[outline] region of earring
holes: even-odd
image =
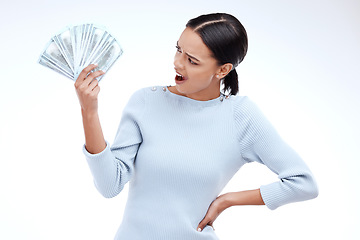
[[[219,78],[219,75],[216,75],[217,78]]]

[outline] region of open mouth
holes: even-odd
[[[178,81],[182,81],[187,80],[187,78],[180,74],[176,72],[175,80]]]
[[[182,81],[183,80],[183,76],[179,74],[176,74],[175,80],[176,79],[178,81]]]

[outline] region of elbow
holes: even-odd
[[[109,199],[114,197],[118,195],[119,194],[113,193],[109,193],[107,192],[103,193],[105,192],[100,192],[103,197]]]
[[[315,179],[313,175],[310,173],[307,178],[308,192],[308,197],[309,199],[313,199],[317,197],[318,197],[319,193],[319,189]]]
[[[319,190],[315,180],[311,174],[302,174],[294,175],[291,177],[285,178],[281,178],[281,182],[276,182],[268,185],[262,186],[260,188],[261,195],[265,204],[269,209],[273,210],[285,204],[309,200],[316,198],[319,194]]]
[[[99,185],[95,184],[96,187],[99,193],[105,198],[109,199],[115,197],[121,192],[122,188],[118,187],[119,188],[111,187],[100,187]]]
[[[315,181],[313,180],[309,188],[311,189],[308,191],[308,195],[309,199],[313,199],[318,197],[319,193],[319,190],[317,185]]]
[[[309,200],[318,197],[319,193],[319,189],[317,184],[312,174],[305,174],[307,175],[303,175],[300,179],[301,179],[300,184],[298,189],[302,189],[298,191],[301,193],[299,194],[302,195],[303,200]]]
[[[94,183],[96,188],[101,195],[105,198],[112,198],[117,196],[123,189],[125,185],[129,180],[129,177],[126,175],[122,177],[120,171],[115,177],[103,178],[94,179]]]

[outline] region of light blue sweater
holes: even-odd
[[[129,193],[122,221],[115,238],[122,240],[212,240],[219,239],[212,228],[207,225],[202,232],[197,232],[197,226],[205,215],[212,201],[217,197],[228,182],[243,164],[255,161],[265,165],[278,175],[279,181],[260,187],[262,197],[267,207],[273,209],[288,203],[310,199],[316,197],[318,193],[317,186],[310,170],[296,152],[285,143],[254,103],[246,97],[239,96],[223,97],[207,101],[198,101],[172,93],[165,87],[158,86],[139,90],[133,94],[124,110],[115,140],[112,146],[107,142],[107,147],[99,154],[90,154],[83,145],[83,150],[94,178],[95,186],[102,195],[109,198],[118,195],[129,180]]]

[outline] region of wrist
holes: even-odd
[[[83,110],[85,109],[81,108],[81,112],[82,116],[89,119],[90,118],[95,118],[93,117],[97,118],[98,117],[98,113],[95,109],[95,111]]]
[[[254,190],[250,190],[235,192],[231,192],[224,194],[224,203],[227,207],[241,205],[263,205],[265,204],[262,198],[260,191],[260,189],[256,189]]]
[[[220,205],[222,209],[226,209],[234,205],[233,201],[231,200],[233,199],[232,194],[234,193],[230,192],[227,192],[229,193],[226,193],[221,196]]]

